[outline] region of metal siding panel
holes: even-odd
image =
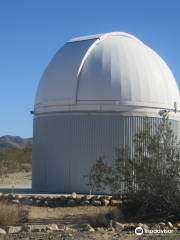
[[[86,185],[83,178],[83,175],[87,174],[90,168],[100,155],[106,155],[106,160],[111,162],[115,154],[114,148],[122,144],[129,146],[132,154],[134,149],[133,138],[134,134],[143,128],[144,121],[144,117],[125,117],[118,115],[63,115],[59,114],[59,115],[43,117],[38,117],[34,119],[33,157],[33,190],[37,191],[56,192],[70,192],[89,193],[90,189]],[[179,132],[180,128],[180,123],[172,120],[172,124],[174,131]],[[148,118],[150,122],[153,126],[161,120],[157,118]]]

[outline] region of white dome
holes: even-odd
[[[113,111],[121,111],[127,109],[173,108],[176,101],[179,109],[180,104],[180,100],[178,87],[173,75],[168,67],[158,54],[135,37],[130,34],[119,32],[76,38],[66,43],[56,54],[46,69],[41,79],[38,89],[35,102],[35,113],[63,111],[75,111],[79,110],[84,111],[90,110]]]

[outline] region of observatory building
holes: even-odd
[[[88,173],[93,164],[99,156],[105,156],[107,160],[112,160],[114,157],[115,148],[120,145],[128,145],[132,151],[133,147],[133,135],[142,128],[145,116],[153,125],[159,122],[161,118],[159,114],[159,110],[172,110],[169,117],[176,132],[180,132],[180,113],[179,115],[180,99],[179,90],[175,79],[170,69],[158,54],[137,38],[129,34],[121,32],[114,32],[97,35],[79,37],[68,41],[55,55],[47,67],[40,81],[37,91],[35,102],[34,111],[32,185],[34,191],[49,192],[63,192],[70,193],[74,192],[83,193],[89,193],[90,189],[86,184],[83,176]],[[173,112],[174,107],[177,111]]]

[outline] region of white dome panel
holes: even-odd
[[[91,105],[91,109],[97,110],[110,109],[112,105],[112,111],[114,111],[114,105],[118,103],[119,109],[126,107],[138,107],[173,108],[175,101],[180,107],[179,89],[173,75],[168,67],[158,54],[135,37],[129,34],[118,32],[114,33],[110,33],[77,38],[71,40],[62,47],[49,64],[43,75],[38,88],[35,105],[35,113],[50,111],[61,111],[61,109],[71,111],[78,109],[85,111],[89,109],[87,105]]]

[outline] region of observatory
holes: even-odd
[[[133,135],[142,128],[145,116],[154,125],[160,121],[160,117],[159,112],[166,111],[170,111],[169,116],[172,122],[173,129],[178,133],[180,129],[180,113],[179,115],[180,100],[179,89],[171,71],[159,55],[137,38],[129,34],[121,32],[113,32],[98,35],[86,36],[73,39],[67,42],[55,55],[47,67],[41,79],[38,87],[35,101],[34,112],[32,186],[34,191],[55,192],[64,192],[69,193],[73,192],[86,193],[90,191],[83,178],[88,172],[98,157],[104,155],[108,161],[114,159],[114,151],[117,146],[122,145],[129,145],[131,152],[133,149]],[[177,111],[173,111],[175,104]]]

